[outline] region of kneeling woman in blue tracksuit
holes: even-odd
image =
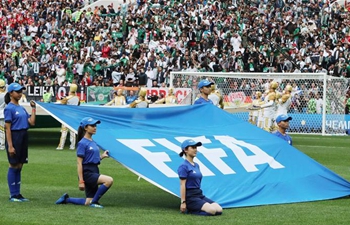
[[[180,179],[180,191],[181,203],[180,208],[181,212],[188,212],[193,214],[202,215],[222,215],[222,208],[219,204],[204,196],[201,189],[200,190],[201,185],[202,175],[198,164],[194,162],[194,158],[197,153],[197,147],[202,146],[202,142],[195,142],[194,140],[188,139],[183,142],[181,146],[182,150],[180,154],[179,154],[181,158],[184,154],[186,158],[183,163],[179,166],[178,170],[178,174]]]
[[[56,204],[63,204],[70,203],[80,205],[89,205],[96,208],[103,208],[103,206],[98,202],[101,197],[106,193],[113,183],[113,179],[112,177],[100,174],[98,166],[103,158],[108,157],[108,151],[104,151],[100,156],[100,149],[97,145],[92,139],[92,135],[96,133],[96,125],[101,122],[90,117],[85,117],[80,123],[78,131],[77,159],[77,166],[79,182],[79,190],[85,190],[86,198],[70,198],[67,193],[60,197],[56,202]]]

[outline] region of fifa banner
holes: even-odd
[[[156,108],[118,108],[98,106],[71,106],[37,102],[38,105],[61,122],[76,130],[82,117],[90,116],[101,121],[94,139],[102,149],[109,150],[110,156],[136,174],[160,188],[179,197],[180,191],[177,169],[184,159],[179,156],[181,143],[186,139],[190,138],[203,143],[198,149],[196,160],[200,167],[203,176],[201,188],[206,196],[216,201],[225,208],[311,201],[332,199],[350,195],[350,183],[344,179],[279,138],[212,105],[194,105],[178,107]]]
[[[322,129],[322,114],[288,113],[288,117],[289,116],[293,117],[289,124],[289,131],[293,132],[302,133],[307,133],[320,132]],[[325,133],[349,134],[350,126],[350,115],[342,114],[327,114],[325,120]],[[233,114],[244,121],[248,121],[249,117],[249,112],[240,112]]]

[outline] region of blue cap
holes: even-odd
[[[287,121],[292,120],[292,117],[289,116],[285,114],[280,114],[282,115],[277,116],[276,121],[277,124],[282,121]]]
[[[8,87],[7,89],[8,91],[9,92],[23,90],[27,89],[26,88],[17,83],[11,83]]]
[[[198,84],[198,89],[202,88],[206,86],[208,86],[214,84],[213,82],[209,82],[208,80],[201,80]]]
[[[80,126],[84,128],[88,125],[94,125],[102,123],[98,120],[96,120],[90,117],[86,117],[82,119],[80,123]]]
[[[188,147],[191,146],[202,146],[202,143],[200,142],[195,142],[195,141],[191,139],[188,139],[184,141],[181,145],[181,149],[183,150]]]

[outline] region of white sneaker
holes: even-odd
[[[75,148],[71,148],[70,146],[69,150],[75,150]]]
[[[57,147],[56,150],[63,150],[63,148]]]

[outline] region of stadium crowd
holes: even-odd
[[[349,49],[350,35],[350,14],[345,6],[325,0],[279,0],[275,1],[223,0],[212,1],[208,0],[187,0],[173,1],[157,0],[130,2],[124,0],[120,5],[98,6],[84,10],[80,9],[89,1],[37,0],[13,1],[9,0],[0,2],[0,28],[1,32],[0,51],[0,77],[9,83],[16,81],[23,85],[56,86],[69,86],[72,82],[84,86],[116,86],[167,87],[170,83],[170,71],[215,72],[279,72],[312,73],[323,72],[336,77],[350,77],[350,53]],[[195,87],[201,78],[181,76],[173,80],[173,87]],[[259,85],[257,80],[243,80],[238,83],[225,79],[223,86],[231,87],[235,85],[249,89]],[[312,89],[310,82],[306,88]]]

